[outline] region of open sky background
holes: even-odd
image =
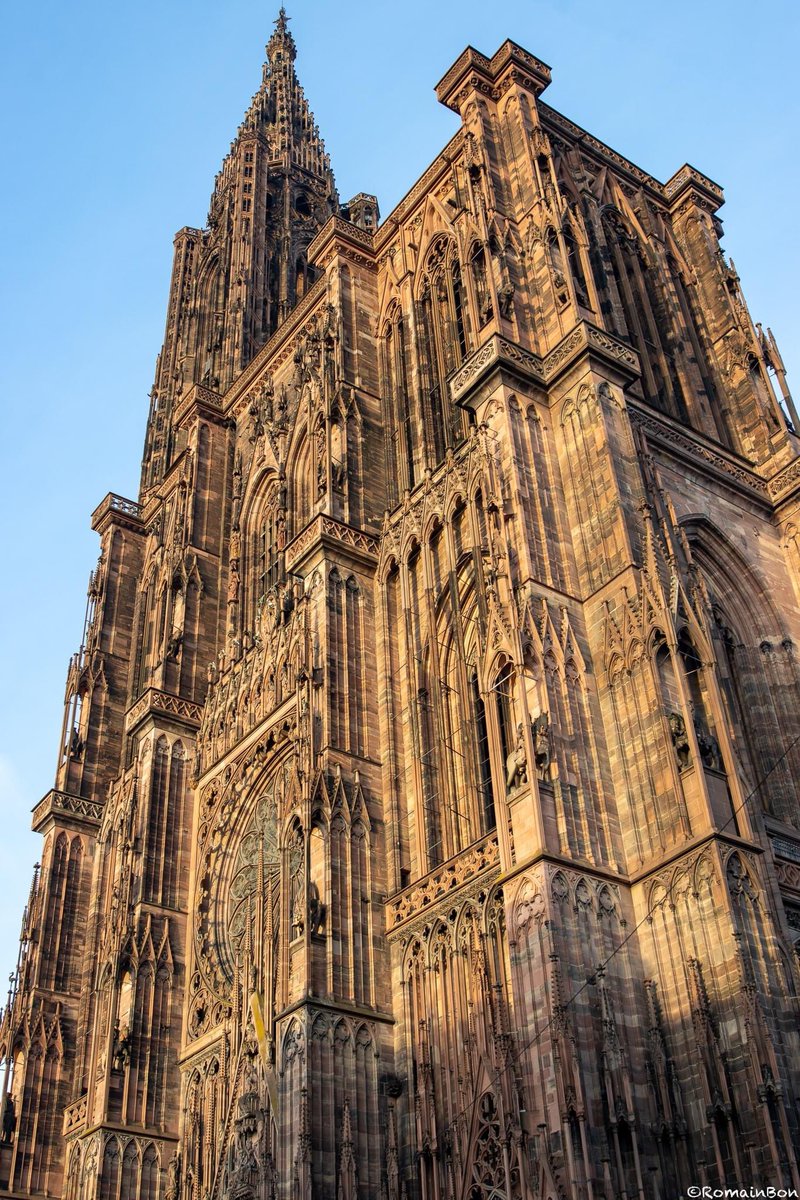
[[[147,401],[163,330],[174,232],[184,225],[203,226],[215,174],[258,82],[278,0],[141,0],[125,5],[102,0],[43,0],[6,6],[0,65],[0,152],[6,180],[0,192],[0,386],[4,411],[0,437],[0,903],[0,973],[14,967],[19,920],[41,841],[29,831],[30,809],[53,784],[68,658],[80,643],[87,579],[99,549],[88,516],[108,490],[136,498]],[[385,217],[457,128],[457,116],[439,106],[431,89],[468,43],[490,55],[509,36],[553,66],[548,102],[663,181],[687,160],[726,188],[724,248],[736,261],[754,319],[772,327],[800,394],[800,278],[798,58],[800,7],[794,0],[649,0],[406,0],[400,3],[287,0],[301,80],[329,149],[342,201],[360,191],[375,192]]]

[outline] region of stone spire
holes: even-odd
[[[282,7],[267,45],[261,85],[251,101],[215,181],[205,230],[184,228],[177,236],[165,340],[157,365],[143,466],[142,493],[157,483],[181,446],[171,427],[171,414],[180,396],[196,382],[215,392],[224,392],[314,282],[315,273],[307,261],[307,247],[331,215],[339,211],[339,202],[329,157],[294,68],[297,48]]]

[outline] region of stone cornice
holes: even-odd
[[[800,485],[800,458],[796,458],[769,480],[766,485],[769,494],[772,499],[782,501],[787,499]]]
[[[663,203],[665,197],[663,185],[654,177],[589,133],[573,121],[543,102],[539,102],[537,106],[543,126],[547,133],[570,137],[583,150],[589,151],[603,163],[626,175],[639,186],[644,187]]]
[[[716,212],[724,202],[724,194],[722,188],[712,180],[687,163],[682,166],[664,185],[664,192],[673,210],[681,206],[689,200],[711,212]]]
[[[544,374],[548,385],[552,384],[578,359],[588,351],[610,363],[631,380],[640,377],[641,371],[638,354],[625,342],[584,320],[578,324],[554,349],[544,356],[543,363]]]
[[[151,714],[168,717],[174,722],[194,730],[199,728],[203,710],[203,706],[178,696],[151,687],[133,704],[126,714],[125,723],[125,731],[129,734]]]
[[[551,82],[551,68],[508,39],[490,59],[469,45],[435,87],[435,91],[440,103],[459,113],[461,104],[471,92],[478,91],[490,98],[497,99],[505,90],[504,86],[513,81],[539,95]]]
[[[335,255],[339,254],[361,265],[375,266],[375,258],[373,234],[338,216],[332,216],[308,247],[308,261],[324,270]]]
[[[346,524],[324,514],[318,514],[307,525],[289,544],[286,549],[286,570],[295,570],[304,559],[318,546],[329,547],[340,554],[343,550],[348,557],[355,558],[365,565],[374,568],[378,554],[378,538],[364,531]]]
[[[588,352],[604,359],[633,380],[640,375],[639,357],[629,345],[587,322],[581,322],[563,338],[557,346],[542,358],[496,333],[474,352],[450,378],[449,385],[452,399],[458,403],[466,403],[469,392],[499,365],[529,381],[544,387],[551,385],[578,359]]]
[[[104,807],[102,803],[54,789],[47,793],[32,811],[32,829],[36,832],[43,832],[48,822],[93,829],[99,828]]]
[[[108,493],[94,511],[91,517],[91,528],[102,535],[110,525],[118,525],[137,533],[144,533],[142,518],[142,506],[135,502],[114,493]]]
[[[450,377],[449,386],[452,399],[457,403],[462,403],[469,392],[497,366],[502,365],[526,379],[544,386],[546,382],[542,359],[495,332],[486,342],[470,355],[460,368]]]
[[[194,384],[180,400],[174,411],[173,420],[176,427],[180,426],[192,417],[199,417],[218,422],[223,419],[223,402],[220,394],[209,389],[200,384]]]
[[[498,871],[500,866],[498,835],[492,834],[443,864],[390,898],[386,903],[387,937],[402,932],[409,932],[418,920],[425,922],[432,919],[440,900],[451,902],[454,895],[460,893],[470,884],[483,881],[485,876]]]
[[[628,397],[628,408],[631,420],[643,430],[649,438],[656,441],[689,463],[696,464],[699,460],[727,482],[763,502],[769,502],[769,489],[767,484],[746,465],[721,447],[712,444],[701,434],[687,427],[680,428],[667,417],[639,405]]]

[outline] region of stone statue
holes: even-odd
[[[122,1032],[120,1029],[119,1022],[116,1022],[114,1030],[114,1038],[112,1054],[112,1062],[113,1070],[118,1071],[123,1071],[128,1064],[130,1057],[131,1041],[130,1034],[127,1028]]]
[[[181,1170],[180,1151],[176,1149],[168,1165],[165,1189],[165,1200],[178,1200],[180,1192]]]
[[[513,283],[507,282],[500,290],[498,294],[498,302],[501,316],[507,319],[512,315],[515,290]]]
[[[317,885],[312,880],[309,885],[308,905],[309,925],[309,931],[312,936],[320,934],[324,922],[325,914],[325,906],[322,902]]]
[[[6,1105],[3,1113],[2,1128],[2,1143],[8,1145],[12,1143],[14,1134],[16,1127],[16,1116],[13,1096],[10,1093],[6,1095]]]
[[[507,790],[511,791],[528,782],[527,760],[526,756],[522,722],[517,725],[517,741],[515,747],[507,757],[506,764],[506,782]]]
[[[69,757],[74,760],[80,760],[82,756],[84,748],[84,743],[80,736],[78,729],[75,726],[72,731],[69,747]]]
[[[689,766],[691,759],[691,753],[684,720],[680,713],[672,712],[669,716],[669,728],[680,770],[684,770]]]
[[[703,725],[699,717],[695,714],[694,723],[700,757],[705,767],[714,770],[719,770],[721,764],[719,746],[716,738]]]
[[[228,586],[227,601],[229,604],[236,603],[239,597],[240,577],[237,570],[232,569],[230,573]]]
[[[541,713],[533,723],[534,759],[538,777],[544,779],[551,762],[549,718],[547,713]]]

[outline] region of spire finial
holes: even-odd
[[[275,29],[267,45],[267,57],[271,61],[283,53],[288,55],[289,59],[293,61],[296,55],[296,46],[292,35],[288,28],[289,19],[283,4],[279,10],[278,16],[274,23]]]

